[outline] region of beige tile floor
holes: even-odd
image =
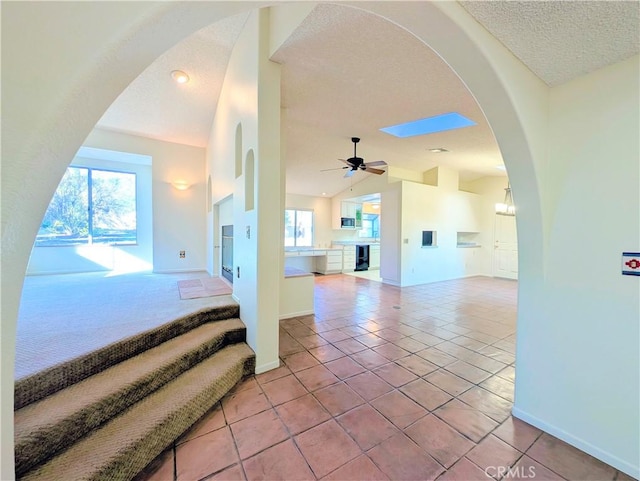
[[[138,477],[138,481],[250,480],[453,480],[466,481],[494,479],[561,480],[630,480],[628,476],[511,416],[514,381],[514,341],[517,295],[517,282],[479,277],[404,288],[397,288],[350,275],[316,277],[316,315],[281,321],[280,337],[281,368],[246,379]]]

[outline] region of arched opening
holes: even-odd
[[[477,45],[465,37],[464,30],[434,6],[427,6],[434,14],[421,25],[415,22],[428,16],[409,7],[401,13],[387,11],[385,6],[373,6],[372,10],[395,21],[431,45],[445,57],[468,83],[483,106],[483,98],[497,101],[487,102],[486,113],[491,122],[501,147],[521,160],[513,169],[512,183],[524,193],[518,197],[528,208],[521,223],[530,226],[525,230],[531,232],[526,249],[532,260],[527,269],[526,275],[535,274],[536,261],[541,261],[541,226],[537,188],[530,153],[519,118],[509,96],[495,74],[494,67],[481,56]],[[42,136],[39,144],[31,150],[17,156],[16,160],[24,159],[27,166],[38,161],[47,154],[56,168],[51,169],[50,177],[41,181],[45,191],[50,193],[66,163],[65,156],[77,149],[84,133],[88,132],[105,107],[119,92],[121,85],[115,87],[102,85],[97,72],[86,82],[87,88],[93,89],[100,101],[86,109],[86,116],[71,119],[72,126],[78,130],[74,134],[64,133],[60,127],[49,126],[44,130],[60,134],[57,141],[53,141],[54,136]],[[43,209],[42,198],[25,202],[27,222],[17,222],[10,216],[8,220],[12,237],[23,242],[33,238],[33,227],[38,224],[35,218]],[[211,4],[204,19],[196,15],[187,22],[177,23],[172,27],[176,37],[195,31],[205,21],[227,14],[221,7]],[[28,255],[18,246],[19,242],[8,246],[15,255],[6,272],[20,287]],[[8,295],[10,302],[7,319],[15,319],[19,300],[20,288],[7,289],[3,289],[3,296]],[[66,106],[54,118],[62,117],[70,110],[78,110],[82,103],[81,98],[71,96]],[[150,59],[146,58],[130,68],[123,76],[122,84],[140,71]],[[141,34],[121,49],[135,51],[144,47]],[[11,333],[15,331],[15,320],[11,326],[3,325],[3,339],[12,339]],[[447,47],[452,32],[458,37],[459,43]],[[13,196],[14,205],[25,200],[24,193]],[[169,11],[169,15],[178,15],[177,8]],[[460,43],[465,44],[466,48],[460,49]],[[253,183],[248,191],[254,192]],[[9,344],[10,352],[16,347]],[[239,140],[236,131],[236,147]],[[14,179],[22,176],[14,173]]]

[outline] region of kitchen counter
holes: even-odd
[[[332,244],[335,246],[346,246],[365,245],[380,245],[380,241],[372,241],[362,240],[360,241],[334,241]]]

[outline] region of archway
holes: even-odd
[[[120,5],[117,11],[110,11],[108,3],[94,7],[104,10],[98,17],[100,28],[87,21],[85,34],[69,28],[74,41],[58,33],[66,30],[65,23],[91,12],[92,5],[78,4],[26,5],[14,4],[3,8],[3,18],[12,20],[12,25],[3,29],[8,41],[27,45],[19,54],[3,56],[3,82],[9,102],[5,102],[4,121],[5,141],[3,145],[2,211],[3,241],[2,273],[2,346],[5,360],[14,359],[15,326],[24,274],[30,250],[42,215],[69,161],[105,110],[128,84],[161,53],[185,36],[224,17],[263,5],[259,3],[195,3],[166,5],[144,4]],[[520,298],[521,313],[532,303],[542,264],[542,222],[533,156],[526,137],[524,124],[538,119],[522,115],[536,110],[525,105],[527,98],[518,87],[529,82],[530,89],[541,95],[539,85],[521,67],[476,24],[471,24],[459,5],[421,3],[397,5],[367,3],[367,9],[405,28],[440,53],[468,85],[489,119],[509,168],[511,182],[517,192],[520,209],[519,226],[522,242],[520,250],[528,262],[521,267],[521,292],[532,292]],[[11,397],[13,378],[13,361],[2,364],[2,394],[3,446],[12,446]],[[2,453],[2,478],[12,478],[13,451],[5,448]],[[67,74],[44,77],[29,69],[39,68]],[[30,52],[34,61],[25,66],[22,58]],[[499,73],[502,66],[509,77],[504,83]],[[33,80],[25,86],[25,77]]]

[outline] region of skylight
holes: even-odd
[[[401,138],[427,134],[439,132],[461,128],[477,124],[473,121],[455,112],[449,113],[405,123],[379,129],[382,131]]]

